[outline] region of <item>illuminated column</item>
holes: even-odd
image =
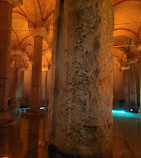
[[[137,100],[137,109],[141,108],[140,107],[140,77],[141,67],[140,66],[136,66],[136,86]]]
[[[25,69],[20,69],[20,75],[19,79],[18,88],[17,93],[18,91],[17,95],[17,99],[18,103],[17,102],[18,105],[16,106],[20,107],[22,101],[23,95],[23,90],[24,86],[23,88],[24,84],[24,73]]]
[[[129,97],[130,95],[130,91],[129,93],[130,89],[129,91],[130,87],[129,88],[130,84],[130,70],[125,70],[124,74],[125,80],[124,79],[125,87],[125,102],[127,109],[130,105]]]
[[[112,53],[113,29],[114,25],[113,18],[113,13],[111,0],[94,0],[96,1],[89,0],[85,1],[79,0],[76,1],[72,0],[60,0],[58,20],[57,31],[57,43],[55,75],[54,100],[52,107],[52,128],[49,143],[55,145],[60,150],[71,155],[89,157],[95,157],[112,158],[112,136],[113,118],[112,114],[113,100],[113,62]]]
[[[34,24],[29,22],[28,27],[29,25],[29,30],[30,34],[34,37],[34,50],[33,57],[32,74],[32,82],[31,99],[31,103],[30,110],[28,110],[30,114],[35,114],[36,112],[40,114],[41,98],[41,82],[42,66],[42,50],[43,40],[45,36],[46,38],[47,32],[45,25],[37,27],[36,28],[32,25]]]
[[[10,59],[11,41],[11,34],[12,16],[12,7],[15,7],[21,4],[22,3],[18,0],[0,0],[0,126],[8,125],[11,122],[12,118],[9,113],[8,110],[8,95],[9,87],[8,83],[9,73]]]
[[[17,56],[15,56],[14,65],[14,69],[12,83],[12,101],[10,107],[11,108],[16,108],[17,106],[17,102],[16,93],[18,89],[19,74],[20,70],[19,65],[19,57]]]
[[[31,99],[31,104],[30,108],[33,110],[39,110],[41,105],[40,100],[41,83],[41,76],[42,68],[41,70],[42,64],[42,46],[43,38],[41,37],[34,37],[34,51],[33,58],[32,73],[32,84]]]
[[[51,74],[52,76],[52,69],[49,69],[47,73],[47,102],[49,106],[50,104],[50,103],[52,95],[51,91],[51,87],[53,83],[51,82],[53,82],[52,78]]]
[[[140,100],[141,102],[141,71],[140,73]],[[139,112],[141,112],[141,103],[140,103]]]
[[[47,104],[47,70],[43,69],[42,72],[42,102],[45,104]]]
[[[136,79],[135,68],[135,64],[131,64],[130,67],[130,108],[137,109],[137,100],[136,85]]]

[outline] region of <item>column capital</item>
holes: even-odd
[[[23,0],[0,0],[0,2],[6,2],[10,4],[13,8],[17,7],[23,4]]]
[[[21,71],[26,71],[28,69],[25,67],[20,68]]]
[[[22,56],[24,53],[25,52],[21,49],[12,49],[11,52],[12,55],[17,56]]]
[[[43,23],[38,26],[35,27],[34,24],[33,24],[29,22],[28,24],[29,30],[30,35],[33,37],[42,37],[44,39],[47,37],[48,33],[46,29],[45,24]]]
[[[47,72],[48,71],[48,67],[42,67],[42,71],[45,72]]]

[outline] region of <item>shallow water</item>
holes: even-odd
[[[63,158],[67,157],[68,158],[72,156],[68,155],[62,153],[53,147],[48,147],[47,126],[47,117],[46,115],[43,117],[29,117],[21,116],[17,124],[7,128],[0,128],[0,158]],[[117,112],[113,113],[114,118],[113,147],[113,157],[116,158],[131,158],[135,157],[137,158],[141,158],[141,113],[137,114],[129,113],[125,112],[121,113],[115,113]]]
[[[113,140],[116,141],[114,142],[121,141],[125,142],[128,149],[133,153],[136,158],[141,158],[141,113],[135,114],[136,113],[125,112],[123,113],[113,113],[114,119],[114,134],[116,135],[120,132],[122,136],[122,140],[116,140],[118,139]],[[122,151],[123,149],[122,147],[118,147],[120,148],[118,149]],[[116,130],[117,128],[117,132]]]

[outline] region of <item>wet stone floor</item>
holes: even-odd
[[[47,123],[47,114],[43,114],[45,115],[41,117],[34,117],[23,115],[20,114],[20,117],[15,117],[16,120],[18,120],[16,124],[12,126],[5,128],[0,128],[0,158],[71,158],[71,156],[62,153],[51,146],[48,146],[48,139],[47,132],[48,134]],[[141,158],[141,113],[137,114],[128,113],[124,112],[126,113],[115,113],[113,114],[114,118],[113,141],[113,158]]]

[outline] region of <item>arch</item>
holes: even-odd
[[[17,11],[13,11],[12,13],[14,14],[18,14],[25,18],[26,21],[29,21],[26,16],[21,13]]]
[[[20,41],[18,36],[15,30],[12,28],[13,33],[15,34],[19,44],[20,44]]]
[[[122,54],[122,58],[123,57],[125,53],[126,57],[128,57],[127,51],[123,48],[119,47],[114,47],[116,48],[113,48],[113,57],[114,55],[114,50],[116,51],[117,49],[119,53],[119,50]]]
[[[39,9],[41,16],[42,21],[43,19],[43,15],[40,3],[40,1],[38,0],[37,1],[39,8]]]
[[[44,56],[46,60],[48,65],[49,65],[48,59],[47,58],[45,54],[42,55]]]
[[[33,0],[34,7],[35,13],[35,25],[37,25],[37,11],[36,7],[35,0]]]
[[[31,37],[31,35],[30,35],[26,36],[26,37],[22,39],[21,43],[25,41],[24,40],[28,39],[27,38]]]
[[[128,1],[128,2],[132,1],[133,2],[138,1],[136,2],[141,2],[140,0],[139,0],[122,0],[118,2],[114,4],[113,3],[113,7],[115,7],[121,4],[122,3],[127,2]]]
[[[114,37],[117,36],[124,36],[122,35],[126,36],[125,35],[130,38],[136,40],[138,36],[139,35],[132,30],[125,28],[117,28],[115,29],[114,30]],[[116,33],[115,34],[115,32],[116,32]]]

